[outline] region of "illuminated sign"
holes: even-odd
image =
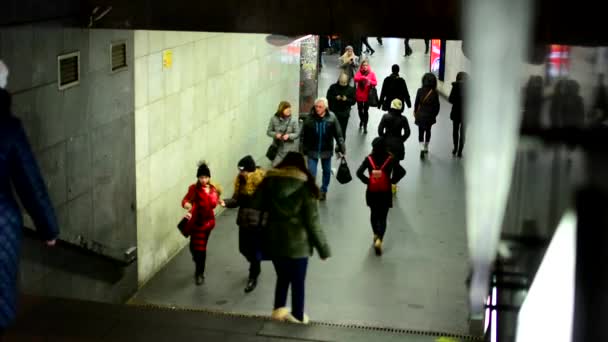
[[[436,75],[439,80],[442,81],[444,80],[445,63],[445,41],[438,39],[431,39],[430,64],[430,72]]]

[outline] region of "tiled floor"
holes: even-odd
[[[364,187],[357,179],[345,186],[332,181],[326,202],[320,204],[322,223],[333,249],[333,257],[324,263],[313,257],[307,279],[307,311],[315,321],[351,322],[400,328],[455,333],[468,333],[465,280],[467,272],[463,162],[451,157],[451,122],[449,118],[450,104],[442,98],[438,124],[434,127],[429,160],[423,163],[419,160],[419,146],[417,142],[417,129],[408,110],[412,134],[406,145],[406,159],[404,164],[408,173],[401,185],[390,214],[384,256],[377,258],[371,249],[371,229],[368,221],[369,211],[364,202]],[[217,227],[211,238],[207,262],[207,281],[203,287],[195,287],[192,280],[193,266],[189,252],[185,249],[151,280],[132,300],[137,303],[151,303],[255,314],[269,314],[272,308],[275,275],[271,265],[265,262],[259,285],[255,292],[245,295],[242,290],[246,282],[247,262],[238,254],[235,210],[218,217]],[[391,64],[398,63],[407,81],[413,100],[421,78],[427,67],[428,57],[423,54],[424,41],[413,41],[414,55],[406,59],[403,55],[403,42],[399,39],[385,39],[385,47],[376,47],[377,53],[370,59],[380,81],[390,73]],[[370,133],[366,136],[357,131],[358,117],[354,107],[347,136],[348,159],[353,173],[368,152],[382,113],[377,108],[370,111]],[[320,95],[324,95],[327,89],[337,78],[336,61],[337,55],[325,57],[325,66],[320,77]]]

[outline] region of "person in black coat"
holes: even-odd
[[[13,187],[20,199],[21,203],[32,219],[35,227],[42,240],[46,241],[46,246],[54,246],[59,233],[58,222],[43,179],[20,120],[13,116],[10,111],[11,103],[11,95],[5,90],[0,87],[0,256],[0,269],[0,300],[2,304],[0,308],[0,340],[3,333],[14,320],[16,312],[17,290],[17,278],[22,237],[23,221],[20,209],[14,196]]]
[[[415,118],[415,123],[419,128],[419,141],[421,145],[421,149],[420,158],[423,159],[427,156],[429,143],[431,138],[431,128],[436,122],[436,118],[439,113],[440,109],[439,97],[437,91],[437,80],[434,74],[430,73],[426,73],[422,79],[422,87],[418,89],[415,101],[415,110],[414,114]]]
[[[405,152],[405,148],[404,144],[411,134],[410,127],[407,118],[401,114],[402,112],[402,102],[398,99],[394,99],[391,104],[391,107],[388,113],[384,114],[378,127],[378,135],[384,139],[388,150],[393,156],[395,160],[394,171],[392,182],[392,190],[395,194],[397,190],[397,183],[405,176],[406,172],[404,168],[400,165],[400,161],[404,160]]]
[[[392,101],[395,99],[399,99],[403,103],[407,104],[407,108],[411,108],[411,101],[409,92],[407,86],[406,82],[403,78],[399,76],[400,66],[396,64],[392,66],[392,74],[384,79],[380,95],[379,102],[379,106],[382,110],[387,111],[390,109]]]
[[[541,128],[541,120],[542,108],[544,100],[543,95],[544,82],[542,76],[531,75],[524,89],[523,96],[522,128]]]
[[[330,111],[336,115],[342,131],[343,138],[346,139],[346,132],[350,116],[351,108],[356,102],[355,97],[355,88],[349,85],[349,76],[345,73],[341,73],[337,82],[329,87],[327,93],[327,97]]]
[[[383,242],[386,231],[388,213],[393,204],[392,195],[390,187],[385,191],[378,192],[369,190],[370,177],[374,178],[374,173],[382,172],[392,181],[394,174],[395,160],[388,151],[386,145],[384,138],[378,137],[372,141],[372,153],[364,159],[357,171],[357,176],[362,182],[368,186],[366,193],[366,203],[371,212],[370,219],[373,232],[373,246],[377,255],[381,255]],[[366,170],[369,175],[369,177],[365,175]],[[371,160],[373,161],[373,166]]]
[[[456,81],[452,83],[452,89],[449,96],[449,101],[452,105],[450,117],[453,123],[453,148],[452,155],[457,156],[461,159],[465,140],[465,132],[463,114],[465,83],[468,77],[467,73],[463,72],[459,72],[456,77]]]

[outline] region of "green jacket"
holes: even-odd
[[[317,250],[321,258],[328,258],[330,254],[330,249],[325,235],[320,225],[317,200],[312,195],[306,184],[306,174],[295,168],[286,168],[282,169],[273,169],[268,171],[264,180],[260,185],[256,194],[256,207],[268,214],[267,221],[264,228],[262,248],[266,255],[271,258],[280,257],[297,258],[310,257],[313,253],[313,248]]]

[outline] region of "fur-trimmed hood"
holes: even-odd
[[[294,167],[287,167],[285,168],[269,170],[266,174],[266,179],[272,183],[279,183],[281,186],[274,187],[275,193],[278,197],[285,198],[290,196],[304,187],[307,180],[307,174]]]
[[[260,168],[256,168],[256,170],[248,173],[245,177],[245,184],[241,186],[241,182],[240,180],[242,176],[238,175],[235,180],[234,185],[234,193],[237,194],[247,195],[250,196],[254,194],[257,189],[259,185],[263,180],[266,172]]]

